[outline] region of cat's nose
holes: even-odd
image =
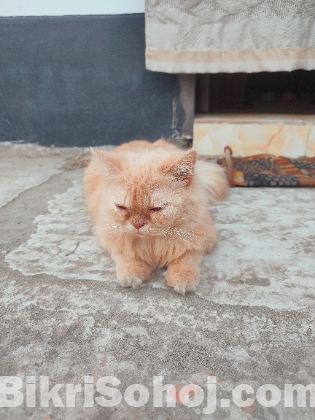
[[[132,223],[132,224],[138,231],[143,225],[144,227],[144,223]]]

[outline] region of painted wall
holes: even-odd
[[[145,0],[0,0],[0,16],[4,17],[15,16],[52,16],[75,15],[92,15],[121,14],[144,13],[145,7]]]
[[[0,0],[0,141],[20,140],[48,145],[65,146],[79,146],[117,144],[134,139],[156,140],[161,137],[192,135],[194,108],[194,79],[188,76],[153,72],[145,70],[145,22],[144,18],[145,0]]]
[[[152,72],[145,69],[145,25],[144,14],[126,14],[122,15],[49,17],[26,17],[0,18],[0,141],[21,140],[59,146],[83,146],[109,144],[117,144],[134,139],[143,139],[154,140],[163,136],[168,137],[182,131],[186,113],[182,105],[185,95],[181,94],[181,80],[179,75]]]

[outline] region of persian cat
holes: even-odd
[[[162,267],[167,267],[166,276],[166,285],[181,294],[195,290],[199,282],[199,265],[204,254],[210,251],[218,238],[209,210],[210,202],[224,199],[228,190],[228,183],[223,169],[217,165],[197,159],[196,151],[192,149],[183,151],[161,139],[153,143],[145,141],[133,141],[122,145],[111,151],[107,151],[91,149],[92,156],[84,176],[84,186],[87,208],[95,227],[95,234],[101,246],[109,251],[116,264],[116,270],[118,281],[122,286],[135,288],[150,280],[151,270]]]

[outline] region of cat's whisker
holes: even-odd
[[[198,249],[202,249],[201,248],[197,243],[200,239],[200,237],[198,237],[198,234],[203,235],[203,233],[201,232],[192,233],[195,231],[191,231],[170,227],[165,229],[162,235],[165,239],[169,236],[180,239],[187,243],[188,243]]]
[[[99,228],[104,228],[102,229],[111,228],[119,228],[119,226],[117,225],[103,224],[105,225],[97,225],[94,227]]]
[[[96,225],[95,228],[97,228],[98,231],[102,231],[103,235],[109,238],[116,238],[121,235],[123,236],[125,235],[125,231],[123,230],[121,226],[112,224],[105,224],[101,225]]]

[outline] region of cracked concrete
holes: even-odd
[[[58,149],[38,148],[25,156],[27,146],[9,144],[1,148],[0,159],[0,250],[0,329],[1,343],[0,374],[11,376],[49,376],[51,385],[58,383],[83,383],[84,376],[102,377],[112,375],[122,381],[118,388],[123,392],[130,384],[144,384],[150,392],[150,399],[144,407],[132,408],[124,400],[115,408],[94,407],[82,408],[83,396],[78,393],[76,408],[54,407],[30,407],[0,408],[0,419],[28,420],[167,419],[314,419],[314,408],[284,408],[283,400],[276,407],[264,408],[256,401],[251,407],[239,408],[232,401],[229,409],[218,406],[213,415],[203,414],[203,407],[189,408],[177,403],[176,407],[153,408],[152,387],[153,376],[162,375],[165,382],[180,386],[194,382],[205,390],[207,376],[216,375],[218,379],[218,399],[231,398],[232,389],[239,384],[249,384],[255,389],[264,384],[274,384],[282,391],[285,383],[304,384],[315,383],[314,330],[315,266],[314,249],[315,227],[313,207],[315,189],[234,189],[226,202],[216,206],[212,209],[221,237],[218,247],[202,262],[202,277],[197,293],[182,297],[164,287],[163,272],[156,272],[152,283],[137,290],[123,289],[116,283],[113,262],[97,245],[83,205],[81,181],[83,169],[67,171],[63,168],[67,158],[81,154],[84,150]],[[44,159],[44,165],[36,177],[34,171]],[[60,396],[65,402],[65,390],[61,388]],[[8,178],[13,186],[5,188]]]

